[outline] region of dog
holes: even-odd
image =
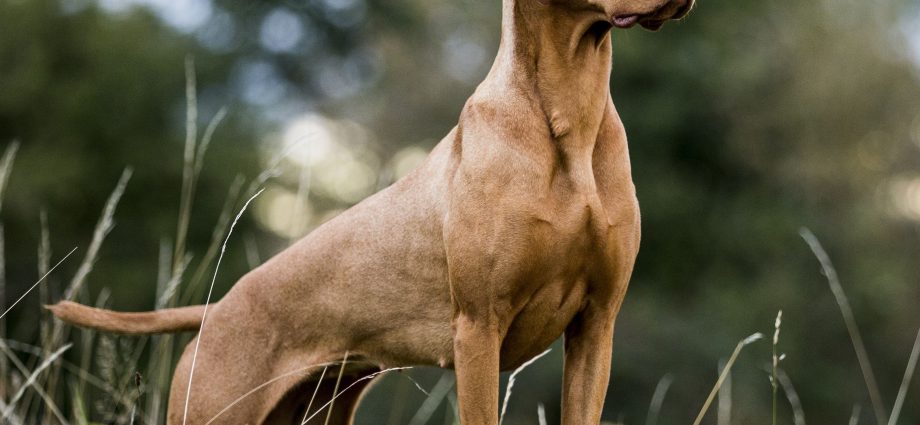
[[[493,67],[464,106],[457,124],[415,171],[336,217],[242,278],[221,301],[210,305],[203,323],[204,305],[142,313],[120,313],[64,302],[48,307],[57,317],[77,325],[130,335],[200,330],[177,364],[170,393],[168,424],[297,424],[311,415],[310,423],[351,424],[357,404],[373,379],[362,378],[391,367],[435,365],[456,370],[460,420],[463,425],[498,425],[499,372],[518,367],[564,334],[563,425],[598,425],[608,384],[615,321],[625,295],[640,242],[640,214],[631,173],[626,134],[608,91],[612,62],[611,29],[639,25],[655,31],[667,20],[682,18],[693,7],[693,0],[503,0],[501,42]]]

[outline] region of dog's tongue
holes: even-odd
[[[613,18],[613,25],[619,28],[628,28],[636,24],[639,18],[639,15],[624,15],[622,16],[617,16]]]

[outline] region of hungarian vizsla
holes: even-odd
[[[503,0],[501,44],[490,72],[464,106],[457,125],[414,172],[333,219],[241,279],[223,299],[209,307],[189,387],[196,341],[189,345],[175,370],[169,404],[168,424],[300,424],[315,389],[318,393],[309,416],[333,397],[336,386],[341,393],[331,405],[331,424],[350,424],[361,395],[372,381],[359,379],[389,366],[435,365],[455,369],[462,425],[498,425],[499,372],[519,366],[564,334],[563,425],[598,425],[608,383],[615,320],[626,292],[640,240],[640,215],[631,174],[626,135],[610,96],[611,29],[639,25],[655,31],[667,20],[683,17],[693,5],[693,0]],[[129,334],[194,331],[201,327],[203,306],[138,313],[116,313],[65,302],[49,307],[55,315],[76,325]],[[331,366],[325,374],[323,364],[339,362],[347,356],[345,367]],[[309,424],[326,422],[327,412],[320,412]]]

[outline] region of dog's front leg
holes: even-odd
[[[497,323],[487,318],[474,318],[461,313],[457,318],[455,324],[454,350],[460,418],[461,425],[498,425],[499,355],[501,343]]]
[[[606,308],[599,308],[590,304],[575,317],[566,329],[564,340],[564,373],[562,419],[562,425],[599,425],[604,401],[609,380],[615,313]]]

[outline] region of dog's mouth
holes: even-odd
[[[691,10],[695,2],[692,0],[686,0],[681,2],[677,2],[672,0],[650,13],[640,14],[625,14],[613,16],[610,22],[614,27],[625,29],[630,28],[637,24],[651,31],[656,31],[662,27],[666,21],[681,19]]]

